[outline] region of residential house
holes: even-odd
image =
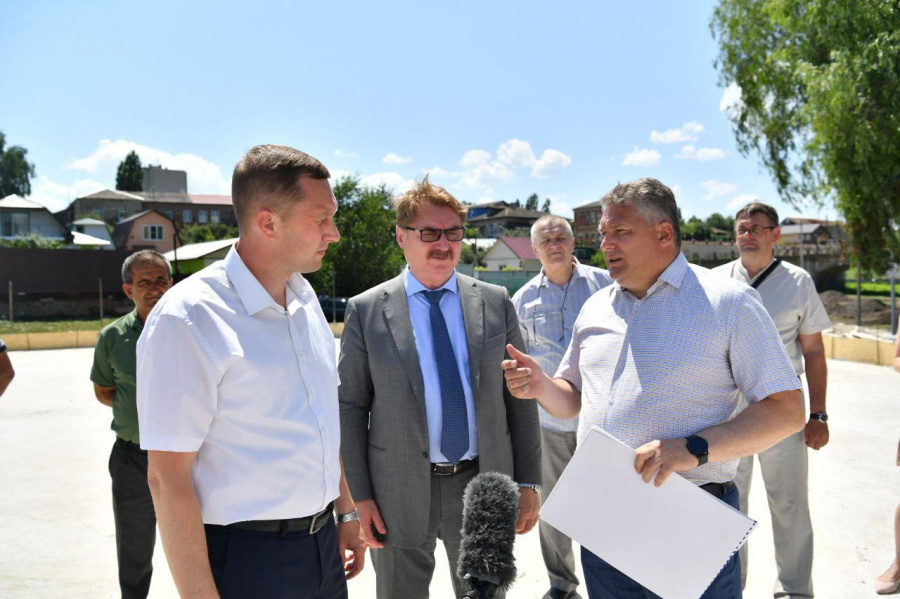
[[[188,244],[167,252],[163,255],[182,276],[192,274],[219,260],[224,259],[230,249],[238,239],[233,237],[232,239],[220,240]]]
[[[156,210],[147,210],[121,220],[115,227],[112,236],[113,241],[117,249],[137,250],[144,249],[153,249],[162,253],[181,245],[175,235],[175,224],[170,218]]]
[[[576,245],[595,248],[599,248],[600,242],[600,236],[598,230],[601,212],[601,202],[598,200],[593,202],[574,208],[574,224],[573,231],[575,238]]]
[[[100,249],[104,249],[111,250],[115,249],[109,229],[106,223],[100,220],[91,218],[82,218],[73,222],[71,226],[71,230],[73,237],[73,243],[81,247],[96,247]]]
[[[537,272],[541,270],[541,264],[532,247],[530,237],[501,237],[484,255],[482,260],[488,271],[498,271],[506,269],[518,269]]]
[[[39,236],[50,239],[62,241],[71,239],[69,233],[47,208],[40,204],[16,195],[10,195],[0,200],[0,239],[14,239],[18,237]]]
[[[546,213],[539,211],[521,208],[504,201],[491,202],[493,203],[472,205],[467,208],[467,226],[479,229],[481,237],[497,238],[505,235],[512,231],[530,230],[535,221]]]

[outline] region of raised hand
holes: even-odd
[[[543,372],[536,360],[518,350],[510,344],[505,347],[512,359],[502,361],[501,366],[510,393],[515,397],[522,399],[533,399],[542,393],[545,377]]]

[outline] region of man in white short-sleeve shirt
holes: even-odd
[[[580,415],[579,436],[582,440],[592,426],[600,426],[636,450],[635,472],[658,486],[674,471],[735,508],[739,505],[733,480],[739,458],[763,450],[803,427],[804,416],[799,383],[773,324],[754,291],[687,262],[680,250],[678,208],[670,188],[650,178],[618,185],[602,199],[601,247],[614,283],[591,296],[575,324],[572,341],[554,379],[534,359],[510,348],[511,359],[502,364],[511,392],[519,398],[536,397],[541,405],[557,418]],[[632,597],[649,596],[646,589],[582,547],[582,564],[590,596]],[[732,556],[703,596],[707,599],[740,597],[740,561]],[[752,404],[733,419],[740,390]],[[633,542],[643,542],[638,533]]]
[[[807,446],[817,450],[826,445],[829,438],[826,407],[827,368],[822,334],[831,324],[812,279],[806,270],[774,258],[773,250],[780,236],[779,218],[775,208],[759,202],[753,202],[738,210],[735,219],[737,243],[741,258],[713,270],[755,288],[777,328],[798,377],[806,373],[809,390],[809,419],[804,430],[790,436],[758,455],[772,516],[777,574],[774,597],[812,597],[813,533],[809,509]],[[741,512],[748,513],[754,456],[742,457],[735,481],[740,493]],[[747,543],[741,547],[742,579],[745,585],[748,570]]]
[[[147,320],[137,348],[137,397],[141,446],[149,451],[149,480],[165,552],[179,593],[187,597],[347,597],[346,580],[362,570],[364,556],[355,507],[344,478],[339,455],[340,438],[334,341],[313,289],[300,273],[318,270],[329,244],[340,240],[333,218],[337,205],[328,182],[329,172],[318,160],[289,147],[268,145],[252,148],[234,168],[233,200],[241,237],[225,258],[175,286],[157,305]]]

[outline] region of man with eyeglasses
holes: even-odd
[[[780,236],[778,213],[774,208],[759,202],[752,202],[740,209],[735,216],[737,243],[741,258],[714,270],[753,287],[759,292],[765,307],[775,323],[798,378],[806,372],[809,391],[809,418],[804,430],[788,437],[769,449],[758,454],[772,516],[777,575],[774,597],[812,597],[813,534],[809,510],[807,447],[817,450],[825,446],[829,439],[826,406],[827,369],[821,331],[831,327],[831,323],[809,274],[797,266],[774,258],[774,247]],[[735,481],[739,489],[741,511],[747,514],[753,467],[753,455],[741,459]],[[746,543],[740,550],[742,566],[742,584],[746,583],[748,556]]]
[[[378,599],[406,597],[428,598],[437,538],[445,542],[456,597],[465,592],[456,569],[460,546],[464,487],[478,472],[494,471],[509,474],[520,486],[518,533],[528,532],[538,520],[541,473],[540,436],[536,403],[515,401],[506,389],[500,368],[508,343],[523,349],[517,316],[505,289],[456,273],[465,227],[466,207],[443,188],[430,184],[427,178],[395,201],[397,220],[395,235],[409,266],[398,276],[348,301],[339,360],[342,455],[350,490],[357,502],[363,537],[372,550]]]
[[[573,325],[582,307],[589,297],[612,282],[607,271],[580,263],[574,256],[575,242],[571,227],[566,219],[553,215],[539,217],[531,229],[532,248],[542,263],[542,272],[525,284],[512,298],[522,327],[527,353],[539,362],[544,372],[556,372],[571,339]],[[577,418],[566,419],[556,418],[539,406],[542,443],[542,476],[544,485],[541,491],[542,500],[546,500],[575,451],[578,422]],[[541,548],[551,587],[543,599],[573,599],[577,597],[578,578],[575,572],[575,559],[571,539],[542,520],[539,526]]]

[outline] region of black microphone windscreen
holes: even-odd
[[[456,574],[462,579],[468,576],[489,581],[505,591],[515,582],[516,570],[513,548],[515,540],[519,493],[518,485],[507,475],[495,472],[479,473],[468,485],[464,494],[462,537]]]

